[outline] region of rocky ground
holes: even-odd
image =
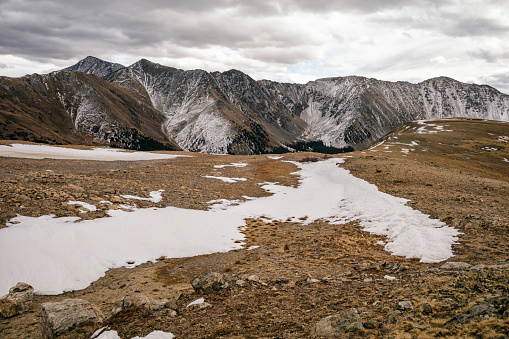
[[[305,225],[289,222],[273,222],[263,218],[247,221],[245,249],[181,259],[161,258],[156,262],[143,264],[133,269],[113,269],[86,289],[55,296],[36,295],[28,312],[8,318],[0,317],[0,338],[40,338],[41,304],[71,298],[85,299],[98,306],[105,316],[105,324],[116,330],[122,338],[143,336],[155,330],[171,331],[178,338],[302,338],[332,335],[348,337],[386,338],[440,337],[505,338],[509,336],[509,217],[507,211],[509,190],[509,153],[509,124],[475,121],[446,121],[438,123],[447,131],[425,134],[414,133],[421,126],[414,123],[398,130],[383,143],[370,151],[350,153],[344,165],[354,175],[377,185],[381,191],[408,199],[411,206],[460,230],[462,234],[454,249],[455,256],[444,263],[424,264],[417,260],[393,256],[375,243],[383,237],[363,232],[356,221],[336,226],[323,221]],[[187,154],[194,156],[162,161],[128,162],[101,162],[0,158],[0,227],[17,214],[36,216],[50,214],[88,218],[103,217],[108,209],[134,203],[118,195],[148,196],[148,192],[164,188],[163,199],[160,203],[135,200],[137,207],[164,206],[205,209],[211,199],[242,199],[242,195],[261,196],[268,194],[256,184],[266,181],[276,181],[285,185],[297,185],[296,165],[264,156],[221,156],[201,154]],[[112,314],[118,300],[127,296],[134,298],[147,297],[155,301],[169,299],[163,309],[155,311],[139,303]],[[217,272],[220,283],[209,289],[192,286],[189,281],[210,272]],[[319,154],[285,154],[283,160],[318,161],[327,156]],[[97,212],[82,213],[75,205],[67,205],[74,199],[101,206]],[[76,328],[62,337],[89,338],[94,326]],[[211,174],[247,178],[244,182],[229,183],[201,177]],[[245,161],[249,166],[214,169],[213,165]],[[188,304],[203,297],[205,302],[188,308]],[[101,200],[110,200],[114,205],[100,205]]]

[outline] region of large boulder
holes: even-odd
[[[148,312],[153,313],[163,313],[175,316],[177,315],[176,310],[176,303],[167,299],[157,300],[146,297],[146,296],[131,295],[129,296],[125,296],[121,298],[116,301],[112,313],[112,315],[134,308],[141,308]]]
[[[42,304],[41,331],[42,337],[46,339],[52,339],[70,331],[75,328],[85,326],[91,327],[92,330],[97,328],[104,321],[104,317],[100,310],[96,306],[85,300],[79,299],[66,299],[59,302],[48,302]]]
[[[237,285],[237,281],[241,280],[237,275],[227,273],[223,274],[215,272],[209,272],[199,277],[195,278],[190,282],[193,287],[197,293],[209,293],[214,291],[218,291],[224,289],[228,289],[233,287]]]
[[[333,315],[323,318],[312,328],[310,333],[311,337],[319,337],[317,336],[330,337],[338,336],[342,337],[347,332],[362,332],[365,330],[362,324],[362,322],[357,310],[355,308],[351,308],[338,315]]]
[[[0,299],[0,314],[6,318],[14,316],[22,313],[30,309],[32,303],[33,297],[33,287],[23,282],[19,282],[18,284],[10,289],[8,294],[1,298]]]

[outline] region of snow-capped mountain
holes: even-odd
[[[330,151],[364,147],[405,122],[420,119],[463,117],[509,121],[509,97],[489,86],[467,84],[443,77],[427,80],[417,84],[405,82],[390,82],[354,76],[320,79],[304,84],[287,84],[264,80],[257,81],[237,70],[210,73],[202,70],[186,71],[153,63],[143,59],[127,67],[88,56],[75,65],[49,75],[34,75],[17,79],[1,78],[2,100],[19,101],[19,92],[38,93],[31,78],[51,79],[59,90],[51,95],[58,97],[64,95],[66,99],[59,99],[60,107],[71,117],[77,133],[110,142],[112,133],[120,129],[129,129],[158,142],[176,143],[181,149],[214,153],[250,154],[292,148],[323,150],[328,145]],[[8,89],[7,83],[23,83],[22,87],[14,93]],[[112,114],[109,105],[114,102],[115,112],[123,110],[124,114]],[[36,102],[22,102],[29,108]],[[67,78],[76,78],[80,81],[68,82]],[[116,98],[113,102],[104,96]],[[47,100],[43,92],[41,100]],[[97,88],[107,89],[105,93]]]

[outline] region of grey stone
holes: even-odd
[[[92,327],[98,327],[103,322],[104,318],[101,312],[96,306],[85,300],[79,299],[66,299],[60,302],[48,302],[42,304],[41,329],[42,337],[51,339],[59,336],[67,332],[76,327],[83,325],[92,325]]]
[[[411,301],[407,300],[403,300],[398,302],[397,309],[403,311],[411,310],[413,309],[413,305]]]
[[[423,314],[428,315],[433,313],[433,310],[430,304],[426,303],[422,306],[422,312]]]
[[[444,264],[440,267],[440,268],[444,270],[466,270],[470,268],[471,266],[470,264],[463,262],[448,262]]]
[[[339,315],[333,315],[326,317],[322,319],[312,328],[310,333],[311,337],[315,337],[322,336],[326,337],[341,336],[347,332],[356,331],[361,332],[365,330],[358,312],[355,308],[352,308]]]
[[[8,294],[1,298],[0,299],[0,314],[7,318],[23,313],[29,310],[32,304],[33,296],[33,287],[23,282],[18,282],[18,284],[10,289]]]
[[[228,274],[223,274],[215,272],[209,272],[199,277],[195,278],[190,282],[193,287],[197,293],[209,293],[214,291],[218,291],[224,289],[228,289],[236,285],[236,283],[239,279],[239,277],[235,275],[227,273]]]
[[[397,319],[404,313],[400,310],[394,310],[389,314],[387,322],[390,324],[393,324],[397,322]]]
[[[462,324],[486,314],[492,313],[496,310],[492,305],[487,302],[481,302],[462,313],[456,316],[446,323],[458,323]]]
[[[112,314],[114,315],[124,310],[131,308],[142,308],[150,312],[166,311],[171,315],[176,315],[175,309],[176,305],[174,301],[170,301],[167,299],[157,300],[149,298],[145,296],[135,295],[131,295],[123,297],[116,301],[113,309]]]

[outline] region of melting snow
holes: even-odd
[[[416,122],[423,127],[416,128],[416,133],[421,134],[432,134],[445,131],[446,132],[451,132],[454,130],[447,130],[443,128],[445,127],[441,125],[437,125],[429,122],[427,121],[421,120]],[[444,126],[448,126],[450,125],[446,125]]]
[[[80,210],[80,213],[85,213],[91,211],[96,211],[97,209],[95,205],[92,205],[85,202],[77,201],[70,201],[66,204],[71,205],[79,205],[85,208],[87,210]]]
[[[127,260],[139,264],[162,257],[184,257],[230,250],[243,247],[242,243],[234,243],[245,238],[239,229],[246,226],[245,219],[262,217],[282,221],[289,219],[307,224],[320,219],[341,223],[350,220],[359,220],[364,230],[387,237],[386,250],[396,255],[419,258],[423,262],[440,262],[453,256],[451,245],[456,242],[459,231],[404,204],[408,201],[378,191],[377,187],[353,176],[346,170],[337,166],[344,160],[335,158],[313,163],[293,163],[299,167],[300,183],[298,187],[281,186],[274,183],[265,183],[262,187],[273,195],[247,201],[221,209],[199,210],[190,210],[173,207],[137,209],[132,212],[111,209],[108,213],[110,217],[91,220],[82,220],[77,217],[56,218],[52,215],[37,217],[18,216],[10,220],[0,232],[0,295],[6,294],[10,288],[20,281],[30,283],[38,294],[58,294],[64,291],[82,289],[102,276],[109,268],[125,266]]]
[[[232,178],[228,177],[212,176],[202,176],[206,178],[211,178],[220,180],[227,183],[234,183],[240,181],[245,181],[248,179],[244,178]]]
[[[193,305],[199,305],[204,303],[205,302],[204,298],[200,298],[188,304],[186,307],[189,307]]]
[[[214,165],[214,168],[218,168],[231,167],[243,167],[247,166],[247,163],[232,163],[228,165]]]
[[[267,158],[271,159],[276,160],[283,158],[283,156],[267,156]]]
[[[482,147],[483,150],[490,151],[498,151],[501,150],[495,147],[493,147],[485,146],[487,147]]]
[[[146,201],[150,201],[156,203],[162,201],[162,192],[164,192],[164,190],[162,188],[161,190],[155,191],[151,191],[149,194],[151,198],[146,198],[130,195],[121,195],[121,197],[128,199],[142,200]]]
[[[140,337],[138,336],[130,338],[132,339],[174,339],[175,337],[172,333],[168,332],[158,331],[153,331],[146,336],[144,337]],[[111,330],[100,333],[105,329],[103,328],[98,330],[92,335],[91,339],[120,339],[120,337],[117,332],[118,331]]]
[[[0,145],[0,156],[21,158],[42,159],[46,158],[55,159],[73,159],[86,160],[109,161],[127,161],[150,160],[172,159],[184,155],[174,155],[157,153],[143,152],[128,152],[118,149],[100,148],[96,148],[89,150],[85,150],[52,146],[44,145],[14,144],[10,146],[4,145]]]

